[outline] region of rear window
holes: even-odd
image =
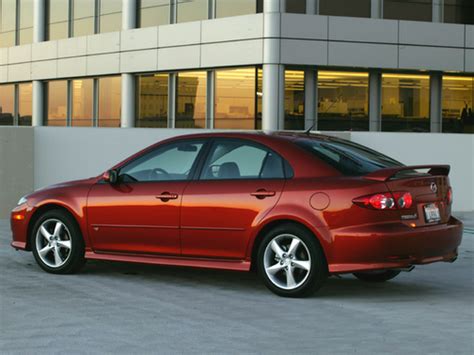
[[[381,169],[386,168],[403,166],[403,164],[391,158],[373,150],[358,144],[333,138],[323,139],[308,138],[294,141],[297,145],[310,152],[320,159],[337,169],[344,175],[353,176],[362,176]]]

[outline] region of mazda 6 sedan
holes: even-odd
[[[319,289],[329,275],[349,273],[366,282],[382,282],[393,278],[403,271],[409,271],[416,265],[441,261],[454,262],[462,236],[462,223],[451,215],[452,193],[448,176],[450,167],[445,165],[406,166],[395,160],[361,145],[329,136],[288,132],[270,133],[255,132],[251,133],[207,133],[175,137],[158,143],[134,155],[97,177],[64,183],[39,190],[20,199],[11,216],[14,248],[32,251],[39,266],[47,272],[65,274],[78,271],[87,259],[107,260],[245,271],[256,270],[267,287],[278,295],[292,297],[308,295]]]

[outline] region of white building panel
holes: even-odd
[[[400,44],[408,44],[434,46],[459,47],[464,47],[464,25],[450,24],[408,21],[399,21],[399,40]]]
[[[256,14],[254,15],[249,15],[223,18],[219,19],[202,21],[202,43],[217,42],[233,40],[238,40],[260,38],[263,36],[263,14]]]
[[[281,18],[281,27],[282,25],[281,36],[284,38],[318,39],[325,40],[328,38],[328,16],[306,15],[284,13]]]
[[[470,72],[474,72],[474,49],[466,49],[465,52],[465,71]]]
[[[87,56],[87,75],[101,75],[114,74],[119,72],[120,68],[120,53],[114,53],[112,54],[105,54],[101,55]]]
[[[209,67],[232,66],[257,64],[262,62],[263,44],[263,40],[249,40],[245,41],[207,44],[202,45],[201,62],[201,67]]]
[[[417,69],[443,71],[464,71],[464,49],[433,47],[411,46],[399,46],[399,67],[405,69]]]
[[[123,31],[121,32],[120,49],[122,51],[139,50],[143,49],[158,48],[158,27],[146,27],[148,28],[143,28]]]
[[[76,57],[70,58],[58,59],[57,66],[57,77],[60,78],[75,77],[86,76],[86,56],[81,57]]]
[[[35,61],[39,61],[52,59],[56,59],[57,57],[57,41],[47,41],[43,42],[37,43],[32,44],[32,60]]]
[[[328,53],[328,41],[302,40],[296,40],[284,39],[281,43],[281,62],[285,64],[321,65],[327,65]]]
[[[31,61],[31,46],[30,44],[28,45],[23,45],[19,46],[11,47],[8,48],[8,63],[11,64],[19,63],[23,63]]]
[[[166,47],[181,46],[200,43],[201,37],[201,21],[191,22],[178,24],[166,25],[160,26],[158,36],[158,43],[159,47]]]
[[[0,65],[6,65],[8,62],[8,48],[0,48]]]
[[[123,73],[129,73],[140,72],[153,71],[157,70],[158,56],[158,49],[151,49],[149,50],[134,51],[122,52],[120,55],[120,71]]]
[[[466,25],[465,27],[465,31],[466,41],[465,46],[469,48],[474,48],[474,25]]]
[[[109,32],[111,33],[106,33],[87,36],[87,55],[96,54],[100,54],[116,52],[120,51],[120,32]]]
[[[394,44],[398,42],[398,21],[390,20],[367,19],[361,18],[337,17],[329,17],[329,40],[344,41],[366,42],[385,43]]]
[[[32,75],[31,73],[32,80],[50,79],[55,78],[56,78],[57,74],[57,60],[48,60],[44,61],[41,61],[33,62],[31,67]]]
[[[27,81],[31,80],[31,63],[23,63],[21,64],[17,64],[9,65],[8,68],[8,80],[11,81]]]
[[[167,48],[162,48],[158,50],[158,70],[170,70],[191,69],[200,67],[200,48],[199,44],[194,46],[173,47]]]
[[[329,42],[329,56],[328,65],[357,67],[392,68],[397,68],[397,46],[388,44],[351,43],[349,42]]]
[[[58,40],[58,58],[72,57],[86,55],[87,47],[87,37],[78,37]]]
[[[8,78],[8,73],[7,66],[0,66],[0,83],[2,83],[7,82]]]

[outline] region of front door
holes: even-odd
[[[265,147],[246,140],[232,139],[219,139],[214,142],[203,166],[198,180],[192,181],[185,189],[183,198],[181,214],[181,242],[183,255],[201,257],[214,257],[234,259],[244,259],[252,227],[274,207],[279,198],[285,182],[282,158]]]
[[[159,147],[128,163],[119,169],[118,183],[112,184],[100,182],[91,189],[88,199],[87,216],[89,231],[95,251],[142,253],[176,255],[180,255],[180,235],[179,230],[180,208],[184,190],[191,178],[196,160],[204,144],[201,139],[167,144]]]

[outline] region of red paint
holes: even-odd
[[[450,261],[456,256],[462,235],[462,223],[451,216],[451,191],[448,166],[426,166],[431,175],[414,176],[393,180],[389,179],[403,168],[382,169],[362,177],[344,176],[336,169],[291,142],[296,139],[306,139],[304,135],[292,133],[214,133],[172,138],[147,148],[114,167],[119,168],[131,160],[159,146],[182,139],[223,137],[245,139],[264,145],[281,155],[292,167],[293,177],[285,179],[201,181],[197,179],[177,182],[149,182],[112,185],[102,182],[102,176],[53,186],[30,194],[27,203],[16,207],[12,212],[13,248],[29,249],[28,234],[30,225],[41,210],[54,206],[66,209],[77,221],[86,243],[86,258],[95,259],[238,270],[247,270],[251,267],[253,247],[261,236],[260,231],[270,223],[290,220],[306,226],[315,236],[323,248],[331,273],[337,273],[401,267],[438,261]],[[395,207],[381,210],[369,201],[374,209],[358,204],[358,197],[386,195],[394,199]],[[438,223],[426,223],[422,207],[429,203],[437,204],[442,220]],[[434,193],[429,187],[435,182],[438,190]],[[403,197],[405,205],[402,209],[398,200]]]

